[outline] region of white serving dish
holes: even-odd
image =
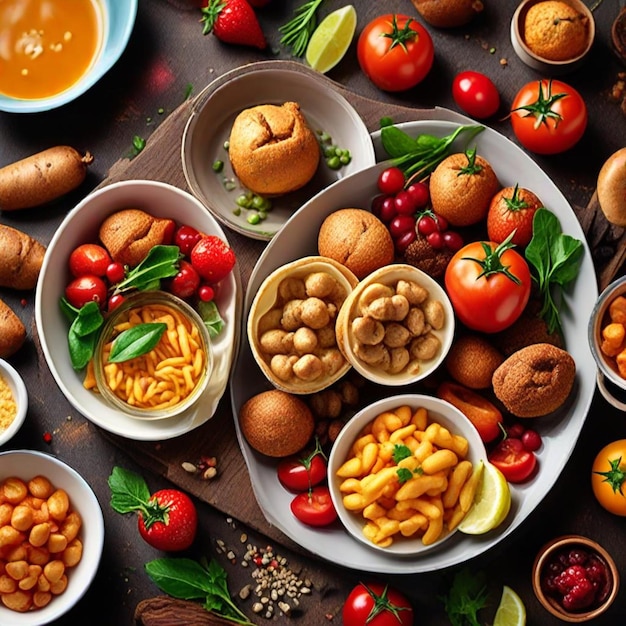
[[[554,183],[521,148],[494,130],[486,127],[472,143],[493,165],[503,186],[519,184],[532,189],[559,219],[564,232],[581,240],[586,249],[576,282],[566,297],[562,318],[566,344],[578,367],[573,395],[564,410],[540,421],[544,446],[539,456],[539,472],[527,483],[512,486],[512,508],[505,524],[487,535],[478,538],[457,533],[441,549],[428,552],[419,558],[404,560],[388,555],[375,553],[349,538],[343,529],[328,528],[321,531],[306,528],[291,516],[289,508],[290,494],[284,491],[277,480],[275,465],[255,454],[236,430],[248,466],[255,495],[268,521],[310,552],[335,563],[358,570],[385,573],[423,573],[459,564],[487,551],[515,531],[545,497],[559,477],[575,446],[589,409],[595,389],[596,367],[587,342],[579,339],[586,336],[588,322],[598,291],[595,270],[583,231],[570,205]],[[315,252],[317,233],[325,217],[336,209],[347,206],[369,208],[371,199],[376,193],[376,177],[386,164],[380,163],[333,185],[307,202],[264,250],[250,278],[244,310],[244,320],[250,305],[250,300],[265,276],[279,266],[302,256]],[[268,388],[264,376],[252,374],[254,363],[248,344],[242,343],[231,386],[231,400],[235,417],[245,400],[252,395]],[[397,124],[408,134],[430,133],[440,136],[448,135],[459,125],[455,122],[426,120]],[[374,133],[374,142],[379,160],[386,158],[381,146],[379,133]]]
[[[65,397],[80,413],[105,430],[135,440],[163,440],[181,435],[203,424],[212,417],[227,386],[238,343],[241,300],[241,291],[238,265],[220,285],[216,303],[225,322],[224,330],[212,341],[213,357],[213,370],[210,383],[196,404],[178,416],[162,420],[138,420],[108,405],[100,396],[82,386],[83,374],[75,372],[71,365],[67,345],[68,323],[58,304],[70,277],[67,267],[70,252],[80,244],[96,240],[99,226],[106,216],[120,209],[131,207],[141,209],[155,216],[174,219],[177,224],[189,224],[205,234],[213,234],[227,240],[224,231],[199,201],[188,193],[166,183],[144,180],[131,180],[112,184],[101,188],[86,197],[67,215],[55,233],[47,249],[37,286],[35,302],[35,318],[43,352],[52,374]]]

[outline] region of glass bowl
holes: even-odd
[[[207,387],[211,374],[213,362],[209,332],[199,314],[189,305],[181,299],[165,291],[144,291],[128,296],[125,301],[109,315],[101,332],[94,354],[93,364],[97,389],[106,401],[129,416],[142,419],[162,419],[178,415],[193,405],[199,398]],[[137,326],[142,323],[166,323],[167,327],[156,345],[146,352],[119,363],[108,362],[112,343],[123,331]],[[148,335],[144,333],[133,341],[133,346],[145,339]]]

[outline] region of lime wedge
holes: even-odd
[[[505,585],[503,588],[501,599],[494,619],[493,626],[525,626],[526,622],[526,609],[521,599],[514,590]]]
[[[356,29],[357,17],[356,11],[353,5],[349,5],[336,10],[325,17],[316,28],[310,38],[305,54],[305,59],[310,66],[321,73],[326,73],[336,65],[343,58],[351,43]]]
[[[489,462],[483,462],[484,464],[480,483],[476,492],[474,503],[458,527],[461,532],[474,535],[483,534],[499,526],[505,519],[510,509],[511,503],[511,497],[509,485],[501,471]]]

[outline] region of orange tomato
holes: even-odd
[[[626,481],[626,439],[620,439],[609,443],[599,451],[592,465],[591,484],[594,495],[602,507],[615,515],[626,516],[626,494],[623,488]]]

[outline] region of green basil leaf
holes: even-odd
[[[145,570],[153,582],[165,593],[175,598],[188,600],[203,599],[211,592],[212,585],[207,575],[207,571],[196,561],[188,558],[174,558],[166,557],[151,561],[145,564]]]
[[[79,309],[70,304],[68,300],[64,297],[59,298],[59,305],[62,312],[71,324],[78,314]]]
[[[198,311],[208,330],[211,338],[212,339],[219,335],[225,324],[214,301],[207,302],[201,301],[198,304]]]
[[[147,323],[139,324],[128,329],[119,334],[113,341],[108,361],[112,363],[117,363],[129,360],[145,354],[151,350],[157,345],[166,329],[168,325],[160,323]]]
[[[72,325],[72,331],[77,335],[83,337],[94,333],[100,329],[103,324],[104,319],[97,303],[93,301],[91,301],[82,306],[78,311],[78,313]]]
[[[111,474],[108,479],[108,484],[111,491],[111,496],[110,505],[118,513],[127,513],[135,511],[141,508],[150,498],[150,491],[144,479],[134,472],[118,467],[114,467]]]
[[[85,368],[88,364],[94,353],[97,340],[97,334],[93,333],[89,335],[84,336],[74,333],[71,326],[68,336],[68,345],[72,367],[75,371],[79,371]]]
[[[149,284],[152,289],[154,284],[158,284],[161,279],[169,278],[175,276],[178,271],[178,263],[182,256],[178,246],[168,245],[158,245],[153,247],[143,260],[136,267],[129,271],[127,277],[118,284],[115,289],[115,293],[119,293],[131,289],[138,289],[142,290],[146,289]]]

